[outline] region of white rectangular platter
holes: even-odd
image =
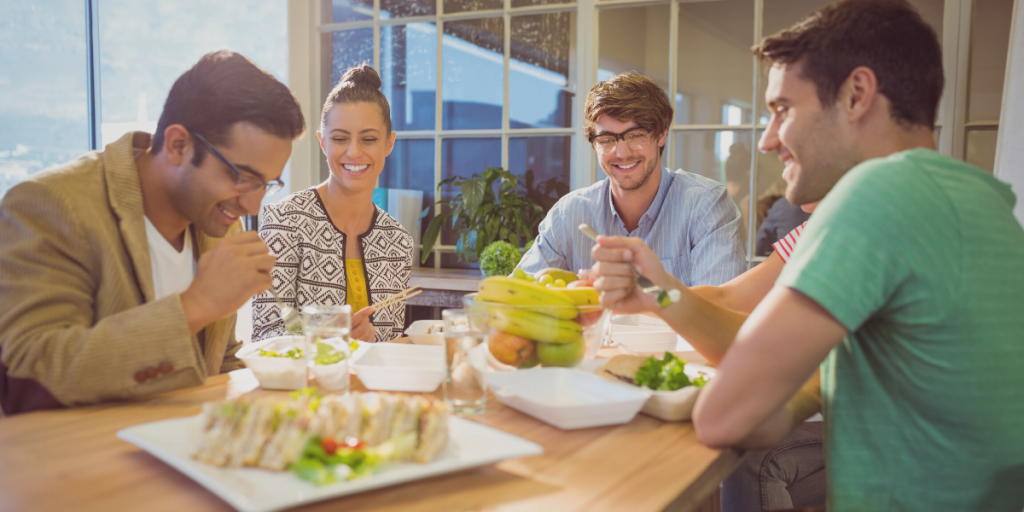
[[[319,487],[300,479],[291,472],[276,472],[251,468],[217,468],[190,458],[199,435],[200,424],[198,415],[143,424],[117,431],[118,437],[139,447],[191,478],[241,512],[269,512],[419,479],[443,474],[514,458],[541,454],[543,450],[540,445],[513,435],[458,417],[449,419],[449,441],[443,452],[429,464],[405,463],[387,467],[369,476]]]

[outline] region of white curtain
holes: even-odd
[[[994,172],[997,177],[1011,184],[1017,196],[1015,215],[1024,225],[1024,15],[1021,11],[1021,0],[1015,0],[1014,5],[1001,113]]]

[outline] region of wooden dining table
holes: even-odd
[[[294,510],[389,511],[631,511],[715,511],[718,485],[735,467],[741,454],[734,450],[714,450],[699,444],[691,422],[665,422],[640,413],[628,424],[567,431],[558,429],[504,405],[491,394],[484,414],[467,418],[540,444],[544,453],[306,505]],[[248,369],[210,377],[204,385],[143,399],[84,407],[26,413],[0,419],[0,511],[138,510],[146,512],[169,511],[230,511],[232,507],[195,482],[139,448],[115,437],[119,429],[150,422],[199,414],[202,403],[236,397],[257,390],[259,384]],[[353,390],[365,389],[353,375]]]

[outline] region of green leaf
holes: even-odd
[[[475,180],[467,180],[462,183],[461,191],[465,202],[464,203],[466,209],[471,212],[475,211],[480,205],[484,195],[484,185],[481,181]]]
[[[451,216],[450,213],[442,213],[433,218],[428,225],[427,229],[422,238],[422,243],[421,264],[425,263],[436,243],[440,232],[441,227],[446,220]]]

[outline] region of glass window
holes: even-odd
[[[966,132],[965,143],[965,156],[964,160],[968,163],[975,165],[988,172],[993,173],[996,154],[998,130],[970,130]]]
[[[80,0],[60,0],[52,2],[25,1],[0,3],[0,195],[35,172],[72,160],[89,150],[87,107],[85,21],[84,3]]]
[[[749,111],[753,96],[754,64],[750,49],[753,44],[754,4],[753,0],[725,0],[716,2],[680,3],[679,8],[676,113],[676,124],[743,124],[751,122],[749,116],[734,123],[724,122],[719,113],[723,105],[744,105]]]
[[[533,200],[547,211],[561,197],[569,192],[570,182],[570,170],[571,136],[546,136],[544,137],[513,137],[509,139],[508,157],[509,169],[513,174],[522,176],[520,183],[524,186],[526,197]]]
[[[380,28],[381,38],[381,61],[382,89],[390,105],[394,130],[435,130],[436,94],[437,82],[436,78],[437,46],[436,23],[415,23],[407,25],[384,26]]]
[[[419,211],[435,203],[435,178],[434,174],[435,164],[435,140],[431,139],[400,139],[396,141],[393,151],[387,158],[382,172],[378,180],[378,186],[382,188],[389,188],[419,190],[423,192],[423,204]],[[421,222],[421,231],[425,229],[433,215],[433,208]]]
[[[474,174],[482,174],[487,167],[501,167],[501,138],[453,138],[442,141],[442,156],[441,160],[442,172],[441,179],[447,179],[454,176],[470,177]],[[455,254],[445,252],[442,256],[442,267],[462,268],[475,267],[459,260]],[[451,224],[447,223],[441,231],[440,243],[446,245],[455,245],[458,235],[451,228]],[[443,199],[450,200],[460,191],[453,186],[447,185],[441,189],[441,195]]]
[[[332,0],[331,4],[330,21],[336,23],[361,21],[373,19],[373,0]]]
[[[503,0],[443,0],[443,8],[445,13],[452,13],[487,10],[498,10],[503,9]]]
[[[351,67],[364,63],[373,64],[374,48],[372,28],[332,32],[332,80],[327,92],[338,82],[345,71]]]
[[[968,84],[967,121],[999,121],[1005,71],[1013,10],[1013,0],[975,0],[972,22]],[[979,134],[974,137],[986,137]]]
[[[504,23],[502,18],[486,18],[444,23],[442,86],[443,112],[442,119],[443,129],[501,129],[504,92]]]
[[[566,3],[572,3],[573,0],[512,0],[511,6],[512,8],[527,7],[541,5],[559,4]]]
[[[670,9],[668,5],[656,5],[646,7],[612,8],[602,9],[598,12],[599,18],[598,80],[605,80],[615,74],[634,71],[650,78],[668,93],[669,87],[669,71]]]
[[[511,17],[511,51],[509,71],[509,92],[510,128],[572,127],[572,94],[568,89],[570,46],[575,20],[575,12],[558,13]]]
[[[415,16],[432,16],[436,14],[436,2],[432,0],[381,0],[380,5],[380,19],[412,17]]]

